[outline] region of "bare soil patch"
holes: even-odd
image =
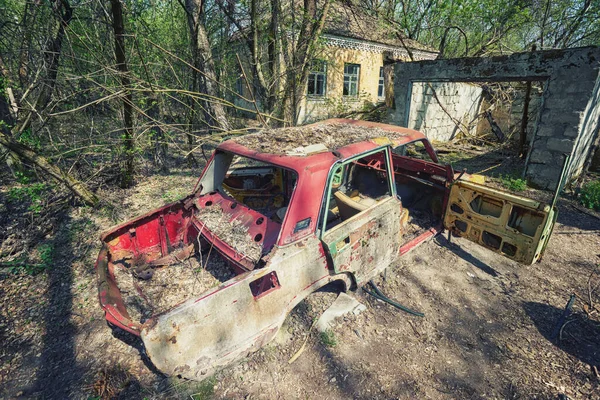
[[[587,295],[589,276],[597,267],[600,250],[600,220],[575,208],[569,200],[561,200],[559,219],[542,262],[529,266],[518,265],[463,239],[436,237],[402,258],[376,281],[385,294],[405,305],[425,313],[425,318],[412,317],[359,292],[357,296],[367,307],[366,312],[341,319],[326,341],[309,327],[336,296],[327,292],[314,293],[294,310],[276,342],[199,384],[165,377],[153,368],[138,338],[108,327],[98,304],[94,263],[100,244],[97,234],[111,225],[166,203],[167,192],[193,187],[197,177],[187,174],[150,177],[132,190],[105,194],[125,204],[106,210],[74,208],[59,216],[60,224],[52,240],[57,249],[50,270],[37,276],[15,275],[3,268],[0,272],[0,339],[3,344],[0,354],[0,398],[85,398],[101,395],[105,398],[182,398],[255,399],[321,398],[325,399],[456,398],[556,398],[560,392],[574,399],[600,398],[599,380],[592,367],[600,365],[598,314],[592,311],[588,315],[578,300],[560,338],[551,335],[571,292]],[[293,364],[287,363],[308,337],[304,351]]]

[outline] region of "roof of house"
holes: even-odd
[[[402,48],[407,47],[411,49],[415,49],[435,53],[439,52],[438,51],[413,39],[408,38],[400,33],[391,23],[382,18],[378,18],[368,13],[359,7],[348,2],[342,3],[334,0],[331,6],[323,31],[324,34],[347,37],[355,39],[364,40]]]
[[[333,0],[323,28],[323,34],[336,36],[371,42],[404,49],[418,50],[434,54],[438,54],[438,51],[415,40],[406,37],[396,28],[390,23],[386,21],[382,18],[378,18],[368,13],[359,6],[352,4],[352,0],[347,0],[343,2],[339,0]],[[234,32],[230,37],[230,41],[243,40],[244,34],[249,32],[250,27],[246,26],[243,30]]]

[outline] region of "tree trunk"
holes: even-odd
[[[20,143],[15,141],[4,133],[0,132],[0,143],[18,156],[22,160],[36,165],[44,171],[65,185],[78,197],[87,205],[94,206],[98,203],[99,199],[81,182],[51,163],[45,158],[39,155],[35,151]]]
[[[193,58],[193,65],[198,71],[193,72],[199,74],[198,84],[200,92],[205,93],[214,98],[220,98],[217,81],[216,70],[209,42],[204,23],[204,4],[203,0],[186,0],[185,5],[191,37],[191,47]],[[205,122],[211,130],[215,129],[223,131],[227,131],[231,129],[225,109],[221,103],[209,100],[204,102],[203,110],[205,118]]]
[[[391,110],[395,109],[394,84],[394,64],[384,64],[384,86],[385,104],[387,108]]]
[[[131,187],[133,183],[134,173],[134,149],[133,126],[133,97],[130,91],[130,80],[128,74],[124,43],[124,28],[122,6],[120,0],[111,0],[112,13],[113,17],[113,25],[115,44],[115,51],[116,65],[120,75],[121,83],[125,92],[123,99],[123,116],[124,122],[123,149],[125,157],[124,164],[121,170],[121,181],[120,186],[124,188]]]
[[[187,162],[189,168],[193,168],[198,165],[197,161],[193,153],[194,143],[194,138],[193,133],[195,130],[197,117],[196,114],[196,103],[197,101],[194,97],[190,96],[188,97],[189,103],[188,115],[187,119],[188,125],[186,134],[187,144],[188,153],[186,158]],[[198,87],[199,75],[197,71],[193,69],[192,74],[192,81],[190,87],[190,91],[194,93],[198,91]]]
[[[45,51],[44,57],[47,65],[47,76],[45,84],[42,88],[41,92],[36,103],[36,109],[40,110],[46,107],[49,102],[55,87],[59,64],[60,57],[62,50],[62,42],[64,38],[66,28],[68,27],[73,15],[73,10],[68,1],[66,0],[60,0],[61,7],[58,7],[59,25],[57,32],[53,40],[48,45]]]
[[[59,26],[56,35],[50,40],[44,51],[44,57],[47,65],[45,78],[40,79],[41,88],[34,105],[33,109],[17,122],[17,128],[12,130],[18,134],[23,132],[30,127],[33,118],[35,114],[40,114],[49,103],[55,87],[58,72],[60,56],[62,51],[62,42],[64,38],[66,28],[69,24],[72,18],[73,10],[67,0],[60,0],[60,5],[57,12],[59,17]],[[20,64],[19,71],[20,79],[24,79],[22,75],[24,66]]]
[[[283,102],[284,119],[294,125],[298,124],[299,108],[303,97],[304,97],[308,79],[310,62],[314,56],[317,42],[321,34],[331,2],[331,0],[326,0],[322,6],[321,10],[321,15],[317,15],[317,0],[304,0],[304,11],[302,25],[298,37],[298,44],[292,58],[294,64],[287,66],[288,77]]]
[[[149,107],[146,114],[153,120],[148,121],[152,126],[151,130],[153,149],[153,157],[154,165],[160,168],[161,172],[168,172],[169,168],[167,163],[168,153],[168,148],[163,128],[156,123],[160,118],[161,113],[158,96],[154,93],[150,92],[147,97]]]
[[[11,130],[17,123],[19,114],[18,111],[18,107],[10,84],[11,82],[9,73],[0,54],[0,83],[0,132],[9,137],[13,135]],[[17,172],[23,169],[20,158],[14,152],[7,148],[6,159],[6,163],[12,173],[13,177],[17,177]],[[4,156],[1,152],[0,156]]]
[[[281,47],[279,35],[280,13],[280,0],[270,0],[271,6],[271,19],[269,33],[268,53],[269,63],[269,70],[272,82],[272,86],[269,88],[268,93],[267,105],[266,109],[270,114],[274,108],[281,89],[280,64]]]

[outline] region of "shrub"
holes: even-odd
[[[584,184],[580,193],[580,202],[586,207],[591,209],[600,210],[600,181],[594,181]]]
[[[334,332],[331,330],[327,330],[323,332],[322,331],[320,337],[322,344],[328,347],[334,347],[337,345],[337,341]]]
[[[500,179],[502,186],[509,190],[519,192],[523,191],[527,188],[527,184],[526,180],[509,176],[504,176],[500,175]]]

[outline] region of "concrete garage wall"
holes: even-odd
[[[423,132],[430,140],[445,141],[451,140],[460,132],[455,121],[461,121],[467,134],[473,134],[476,127],[476,119],[482,99],[482,90],[480,86],[461,82],[413,82],[412,89],[408,127]],[[435,99],[436,95],[440,102]]]
[[[570,167],[570,174],[577,175],[581,173],[585,166],[586,162],[591,162],[591,158],[595,155],[589,154],[593,149],[593,144],[597,139],[599,133],[600,115],[600,75],[596,80],[592,94],[583,113],[580,114],[580,131],[573,146],[572,156],[574,160]]]
[[[410,119],[410,109],[413,83],[425,81],[442,82],[446,81],[463,82],[481,82],[540,81],[544,82],[543,94],[538,121],[531,144],[525,175],[530,182],[540,187],[554,189],[558,185],[564,154],[572,155],[568,170],[568,177],[573,179],[581,172],[590,153],[591,145],[598,134],[599,102],[599,90],[600,48],[596,47],[574,49],[541,51],[486,58],[470,58],[438,60],[396,64],[394,86],[396,108],[390,116],[392,121],[401,126],[408,126]]]

